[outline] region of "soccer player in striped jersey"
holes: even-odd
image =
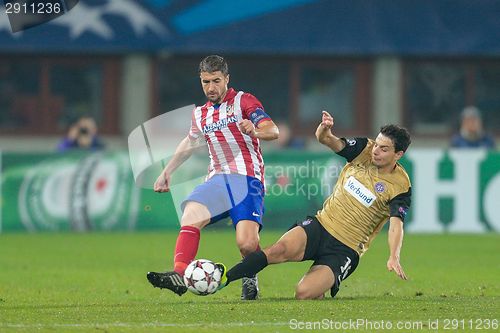
[[[149,272],[146,277],[153,286],[168,289],[180,295],[188,291],[183,281],[183,274],[188,264],[195,258],[199,245],[201,229],[226,217],[230,217],[236,230],[236,242],[243,257],[259,249],[259,232],[262,227],[262,216],[264,212],[264,165],[259,140],[273,140],[278,138],[279,132],[277,127],[266,112],[258,99],[249,93],[228,89],[229,75],[228,65],[224,58],[212,54],[201,61],[199,68],[202,89],[208,100],[204,105],[193,109],[190,132],[179,145],[174,156],[166,166],[154,184],[154,191],[159,192],[169,192],[171,174],[185,161],[189,158],[201,140],[207,143],[210,162],[207,180],[195,188],[181,206],[183,213],[181,220],[181,228],[176,242],[173,272]],[[242,288],[242,299],[249,300],[256,299],[258,295],[258,285],[256,275],[243,279]]]

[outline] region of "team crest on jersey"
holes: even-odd
[[[234,113],[234,104],[229,104],[231,105],[227,105],[226,108],[226,112],[228,117],[233,115]]]
[[[381,193],[385,191],[385,186],[383,182],[377,182],[374,187],[376,192],[379,193]]]

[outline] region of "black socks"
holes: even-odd
[[[252,253],[247,256],[240,262],[234,266],[226,272],[227,280],[227,285],[232,281],[246,277],[253,277],[257,273],[266,267],[268,264],[267,258],[265,254],[261,249]]]

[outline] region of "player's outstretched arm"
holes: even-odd
[[[391,217],[388,238],[388,243],[390,251],[390,255],[387,264],[387,269],[390,271],[394,271],[401,279],[406,280],[408,279],[400,263],[400,251],[401,251],[404,232],[403,231],[403,221],[398,217]]]
[[[345,146],[345,142],[339,138],[334,135],[331,130],[333,126],[334,122],[333,117],[326,111],[322,111],[322,120],[317,129],[315,134],[318,141],[331,149],[337,153],[342,150]]]
[[[154,192],[169,192],[170,188],[170,178],[172,173],[183,163],[192,155],[193,151],[196,147],[196,143],[189,138],[190,137],[185,137],[180,143],[177,147],[173,157],[165,167],[160,174],[154,184]]]

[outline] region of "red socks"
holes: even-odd
[[[183,226],[180,230],[176,243],[174,261],[174,271],[181,275],[184,275],[184,272],[189,263],[194,260],[198,250],[200,238],[200,229],[190,226]],[[259,244],[255,251],[260,251],[261,249]]]
[[[197,253],[199,245],[200,237],[200,229],[190,226],[183,226],[180,230],[177,240],[175,249],[174,264],[174,271],[181,275],[184,275],[184,272],[187,266],[195,257]]]

